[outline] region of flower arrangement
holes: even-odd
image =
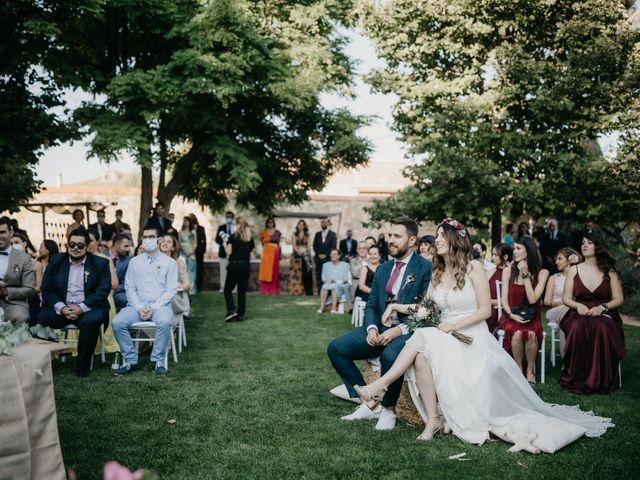
[[[409,309],[409,315],[405,321],[411,333],[419,328],[438,327],[441,322],[441,309],[433,299],[424,296],[416,305],[416,307]],[[451,335],[458,340],[468,345],[473,342],[473,337],[461,333],[456,331],[450,331]]]

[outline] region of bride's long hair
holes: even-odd
[[[472,257],[471,253],[472,249],[468,232],[464,226],[455,220],[451,219],[444,219],[436,230],[436,234],[440,228],[449,244],[449,250],[448,254],[451,273],[456,282],[455,288],[460,289],[464,287],[467,270]],[[446,267],[446,262],[444,257],[436,253],[433,258],[432,267],[432,281],[435,286],[439,284]]]

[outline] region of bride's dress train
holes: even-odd
[[[514,438],[527,436],[532,439],[531,444],[544,452],[552,453],[582,436],[598,437],[614,426],[608,418],[595,416],[590,412],[584,412],[575,407],[546,403],[541,400],[526,380],[514,361],[502,348],[488,330],[485,321],[459,331],[473,336],[474,342],[469,346],[435,328],[419,328],[407,343],[426,357],[431,366],[440,408],[446,421],[456,436],[470,443],[482,444],[492,433],[506,441],[514,443]],[[463,290],[447,290],[437,287],[433,290],[433,298],[442,310],[442,322],[455,323],[477,310],[476,296],[470,279],[467,277]],[[412,366],[407,373],[406,377],[414,403],[426,423],[427,416],[416,385],[415,371]]]

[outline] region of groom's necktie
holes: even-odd
[[[399,275],[402,268],[405,264],[404,262],[396,261],[395,263],[395,267],[386,285],[386,294],[389,296],[393,296],[393,291],[392,293],[393,286],[397,279]]]

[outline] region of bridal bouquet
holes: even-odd
[[[441,310],[433,299],[424,297],[417,303],[415,308],[409,310],[409,315],[404,323],[408,326],[409,330],[412,332],[419,328],[434,327],[438,327],[441,322]],[[449,333],[451,333],[453,337],[466,344],[469,345],[473,342],[473,337],[454,331]]]

